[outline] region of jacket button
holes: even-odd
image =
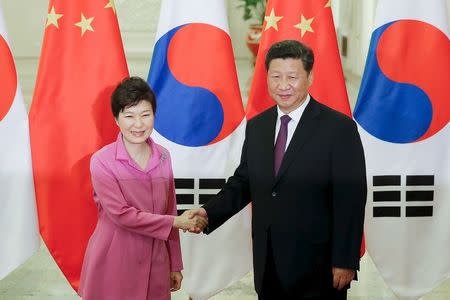
[[[274,191],[273,193],[272,191],[272,197],[276,197],[277,195],[278,194]]]

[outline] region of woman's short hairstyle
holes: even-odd
[[[149,86],[146,81],[139,77],[130,77],[124,79],[115,89],[112,94],[111,99],[111,107],[113,116],[117,119],[120,112],[129,107],[136,105],[141,101],[146,101],[150,103],[154,114],[156,113],[156,98],[153,92]]]

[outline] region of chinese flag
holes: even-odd
[[[114,88],[124,77],[128,76],[128,72],[113,0],[50,0],[37,80],[32,104],[29,116],[34,179],[41,235],[53,257],[74,289],[78,289],[81,267],[87,242],[95,226],[97,218],[97,211],[92,198],[93,191],[90,182],[89,163],[91,155],[101,147],[115,140],[117,131],[110,108],[110,96]]]
[[[298,40],[312,48],[315,58],[313,70],[314,74],[313,83],[309,90],[310,94],[318,101],[351,117],[351,113],[340,58],[331,8],[331,0],[299,0],[295,1],[267,0],[266,14],[252,82],[246,112],[247,120],[252,118],[275,104],[268,94],[266,78],[267,74],[265,67],[265,55],[272,44],[286,39]],[[365,251],[364,237],[361,247],[361,257]]]
[[[344,80],[331,9],[331,0],[301,0],[293,1],[269,0],[267,4],[266,13],[261,40],[255,66],[254,76],[250,91],[246,113],[248,120],[275,104],[268,94],[266,79],[267,74],[264,63],[266,54],[271,45],[282,40],[298,40],[308,45],[314,51],[315,61],[313,69],[314,75],[314,80],[309,92],[318,101],[334,109],[351,116],[349,103]]]

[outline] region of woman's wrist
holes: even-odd
[[[174,217],[173,226],[171,227],[179,229],[180,227],[180,217],[178,216],[176,216]]]

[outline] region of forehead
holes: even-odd
[[[145,100],[142,100],[137,103],[137,104],[125,107],[122,112],[125,113],[133,113],[140,112],[148,110],[152,110],[152,106],[150,102]]]
[[[276,58],[271,61],[269,67],[269,72],[305,72],[303,65],[303,63],[301,59],[289,58]]]

